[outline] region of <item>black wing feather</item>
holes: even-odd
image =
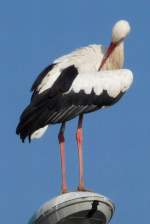
[[[76,76],[77,76],[78,72],[77,68],[73,65],[70,66],[62,70],[60,75],[51,88],[39,94],[34,95],[29,106],[25,109],[20,118],[20,121],[17,127],[16,132],[20,137],[23,141],[28,135],[29,139],[33,132],[40,128],[45,126],[48,119],[55,111],[59,112],[62,105],[61,97],[64,92],[68,91],[72,83]],[[34,92],[37,86],[45,75],[45,73],[42,73],[40,77],[37,79],[33,85],[32,89]]]
[[[52,65],[48,65],[38,76],[34,82],[31,88],[31,91],[36,91],[36,90],[38,86],[44,78],[48,73],[49,72],[53,69],[56,64],[50,64]]]

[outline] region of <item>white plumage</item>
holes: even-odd
[[[63,94],[67,94],[73,90],[75,93],[79,93],[82,89],[86,94],[91,94],[92,90],[93,90],[96,95],[101,95],[101,93],[105,90],[107,91],[109,96],[115,98],[120,92],[124,92],[129,88],[132,83],[133,79],[133,76],[131,71],[126,69],[119,69],[121,70],[105,71],[101,71],[93,73],[79,73],[73,82],[68,92],[67,92]]]
[[[44,134],[48,128],[48,125],[47,125],[42,128],[40,128],[31,134],[31,140],[41,138]]]
[[[41,93],[47,89],[52,87],[52,86],[57,79],[60,75],[62,70],[66,68],[71,65],[75,65],[78,70],[79,73],[85,73],[94,72],[98,71],[99,65],[102,60],[103,57],[106,50],[102,45],[89,45],[89,46],[78,49],[69,54],[68,54],[57,59],[53,62],[55,64],[56,62],[56,66],[49,72],[47,74],[41,82],[37,88],[37,90],[40,94]]]

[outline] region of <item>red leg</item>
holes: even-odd
[[[66,173],[65,158],[65,148],[64,144],[65,140],[64,136],[65,124],[66,123],[62,123],[62,125],[59,132],[58,137],[59,142],[60,146],[60,149],[61,163],[62,179],[62,193],[66,193],[67,191],[67,186],[66,177]]]
[[[82,127],[83,119],[83,115],[80,115],[79,118],[77,130],[76,136],[77,142],[78,151],[79,167],[79,184],[78,189],[79,191],[83,191],[85,190],[84,187],[83,172],[83,152],[82,148],[83,138],[83,132]]]

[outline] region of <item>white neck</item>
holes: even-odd
[[[119,43],[113,51],[105,63],[102,69],[103,70],[110,70],[119,69],[123,68],[124,62],[124,43],[123,41]]]

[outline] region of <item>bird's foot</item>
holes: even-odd
[[[78,186],[77,191],[86,192],[94,192],[92,190],[88,189],[87,189],[83,187]]]
[[[66,190],[64,190],[60,193],[63,194],[68,193],[68,191]]]
[[[68,193],[67,187],[66,189],[62,189],[61,194],[63,194]]]

